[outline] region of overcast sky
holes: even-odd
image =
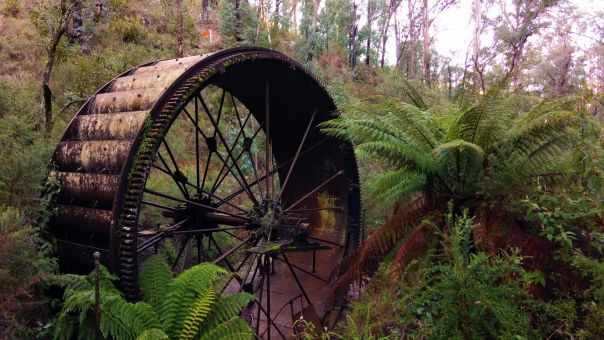
[[[473,0],[458,0],[457,5],[447,9],[435,20],[430,34],[435,37],[433,43],[433,47],[442,55],[452,58],[452,64],[463,65],[472,37],[472,33],[474,24],[471,19]],[[604,11],[604,0],[569,0],[569,2],[577,6],[579,10],[588,13],[593,13],[596,11]],[[395,43],[394,38],[389,38],[387,58],[389,64],[394,64],[395,60]],[[589,39],[576,37],[580,44],[590,44]],[[482,39],[486,40],[490,39],[487,34]],[[487,45],[489,41],[483,41],[483,46]],[[402,9],[406,10],[406,6]]]

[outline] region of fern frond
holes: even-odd
[[[389,275],[392,281],[396,281],[404,270],[408,263],[419,256],[428,249],[428,241],[426,235],[425,224],[421,224],[411,231],[397,252],[396,256],[393,260]]]
[[[389,252],[410,229],[416,224],[420,217],[430,210],[431,205],[422,198],[419,198],[406,201],[404,205],[398,206],[387,221],[380,227],[371,233],[366,241],[355,251],[345,258],[341,266],[343,272],[336,282],[336,288],[340,288],[347,289],[348,285],[355,281],[361,280],[364,276],[373,274],[378,268],[379,262],[385,254]]]
[[[124,339],[132,339],[136,337],[147,329],[158,328],[161,326],[157,315],[150,305],[144,302],[140,302],[133,304],[129,303],[121,297],[108,295],[101,298],[101,332],[105,338]]]
[[[530,153],[549,140],[555,139],[563,135],[567,134],[568,127],[576,121],[576,113],[569,111],[554,111],[539,115],[539,116],[529,121],[523,121],[523,123],[511,130],[505,138],[501,141],[500,145],[511,145],[510,153],[513,158],[519,155],[525,155]]]
[[[168,340],[169,338],[161,329],[155,328],[145,329],[141,334],[140,333],[136,339],[137,340]]]
[[[201,333],[203,334],[218,325],[234,317],[238,316],[242,309],[246,307],[255,298],[251,294],[243,293],[239,293],[233,295],[227,296],[216,301],[210,313],[202,324],[201,329]]]
[[[501,105],[501,93],[499,85],[493,85],[476,105],[469,108],[461,113],[456,121],[450,127],[447,133],[446,141],[451,141],[457,139],[461,139],[484,147],[490,144],[501,132],[502,126],[504,122],[504,118],[508,116]]]
[[[244,340],[253,339],[255,336],[253,332],[247,323],[238,317],[234,317],[222,323],[205,333],[201,335],[199,339],[202,340],[230,339],[231,340]]]
[[[197,296],[213,285],[219,275],[228,273],[224,269],[212,264],[205,263],[191,267],[183,272],[171,281],[168,285],[168,290],[162,303],[160,310],[160,319],[162,326],[161,328],[172,338],[177,337],[188,311],[195,301]]]
[[[194,338],[197,334],[202,323],[211,312],[211,308],[216,299],[216,294],[213,288],[210,287],[198,295],[196,300],[189,308],[187,312],[186,317],[182,324],[182,329],[179,338],[189,340]]]
[[[404,168],[400,168],[400,169],[387,171],[384,173],[378,175],[367,185],[371,194],[375,199],[383,204],[393,203],[409,197],[416,192],[421,192],[425,187],[426,176],[411,172]]]
[[[415,88],[407,79],[403,78],[401,79],[402,83],[402,88],[403,92],[407,95],[413,104],[414,105],[418,108],[422,110],[427,110],[428,106],[423,98]]]
[[[440,164],[440,167],[448,172],[448,177],[454,179],[450,182],[457,183],[457,189],[461,189],[461,187],[466,180],[474,181],[484,159],[485,153],[483,149],[478,145],[462,140],[457,139],[450,142],[439,145],[433,152],[435,157]]]
[[[404,103],[395,103],[391,101],[386,101],[379,106],[380,111],[387,111],[387,115],[383,119],[394,128],[400,130],[405,136],[413,136],[413,140],[427,149],[432,149],[438,142],[433,129],[435,123],[428,113],[414,106]]]
[[[159,310],[161,303],[165,296],[168,286],[168,285],[172,278],[172,274],[162,255],[155,255],[146,260],[141,266],[139,277],[139,284],[142,294],[143,300],[151,305],[155,310]]]

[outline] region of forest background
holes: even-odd
[[[504,107],[515,124],[540,103],[557,103],[557,111],[572,112],[573,119],[566,120],[558,132],[579,137],[564,143],[566,151],[557,150],[551,157],[568,161],[555,172],[541,173],[516,188],[512,182],[496,182],[487,194],[463,196],[464,202],[440,203],[441,237],[418,252],[404,245],[412,233],[401,226],[387,248],[374,253],[382,266],[357,263],[365,268],[352,274],[358,279],[377,272],[356,304],[343,333],[353,337],[381,335],[431,337],[456,328],[462,337],[469,336],[465,322],[487,333],[520,323],[526,324],[526,330],[513,330],[511,334],[604,337],[604,305],[602,248],[604,163],[602,114],[604,105],[604,8],[596,4],[559,0],[191,0],[25,0],[1,0],[0,5],[0,287],[0,337],[28,337],[44,331],[51,319],[48,297],[43,294],[44,273],[56,273],[56,263],[49,257],[53,246],[44,240],[48,202],[38,194],[43,190],[49,156],[76,110],[96,89],[120,73],[136,65],[157,59],[208,53],[230,47],[251,44],[273,48],[297,59],[320,77],[343,110],[346,121],[333,129],[353,129],[358,116],[378,117],[385,111],[405,111],[405,105],[414,105],[428,114],[443,131],[461,116],[459,109],[479,104],[497,87],[499,107]],[[542,266],[518,266],[526,255],[519,244],[505,244],[482,260],[476,226],[491,226],[485,213],[506,185],[517,191],[499,201],[523,231],[553,245],[542,248],[586,281],[584,285],[559,284]],[[364,191],[366,238],[392,223],[412,191],[388,192],[368,174],[390,175],[407,164],[358,147],[357,151]],[[479,291],[492,291],[493,309],[467,313],[467,320],[450,321],[446,316],[460,311],[447,309],[459,303],[460,296],[430,295],[435,283],[456,282],[469,289],[467,261],[480,267],[522,272],[525,281],[486,275]],[[505,319],[500,311],[509,299],[519,302],[509,310],[522,310],[527,320]],[[455,15],[461,11],[467,15],[458,39],[439,30],[463,19]],[[507,295],[500,286],[515,283],[522,288]],[[429,220],[438,226],[433,209],[415,220]],[[372,138],[359,140],[333,132],[361,146]],[[489,126],[506,124],[494,113]],[[526,296],[521,292],[534,292],[539,285],[546,293]],[[456,267],[461,277],[444,277]],[[534,319],[545,308],[548,320]],[[466,244],[470,237],[478,246],[454,246]],[[469,309],[481,304],[481,298],[475,298]],[[391,266],[400,267],[393,281]],[[391,101],[394,109],[379,105]],[[546,304],[527,308],[536,301]],[[549,116],[539,116],[546,125]],[[456,144],[461,153],[466,145]]]

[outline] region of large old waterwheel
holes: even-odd
[[[327,326],[343,301],[328,285],[337,277],[337,264],[359,243],[359,188],[356,164],[351,145],[323,136],[316,125],[338,115],[334,101],[317,79],[296,62],[277,52],[263,48],[247,47],[226,50],[206,55],[152,62],[129,70],[102,87],[79,111],[71,123],[52,157],[52,173],[62,183],[57,203],[58,215],[51,225],[57,239],[60,265],[65,272],[85,273],[92,269],[92,253],[98,251],[104,264],[120,277],[120,287],[130,299],[137,299],[137,267],[146,258],[157,252],[166,252],[176,272],[201,261],[211,261],[225,266],[236,273],[231,281],[224,283],[224,292],[248,291],[256,295],[257,301],[249,313],[251,324],[263,338],[292,336],[293,322],[301,316],[318,325]]]

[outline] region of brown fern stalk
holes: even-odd
[[[341,266],[343,273],[335,283],[336,289],[346,289],[351,284],[375,273],[379,267],[380,260],[415,226],[422,216],[423,216],[431,209],[432,205],[423,198],[417,197],[397,206],[386,223],[371,233],[368,238],[359,249],[354,252],[345,259]]]

